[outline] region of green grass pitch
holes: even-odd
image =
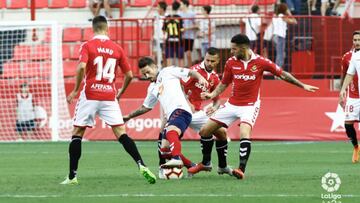
[[[145,202],[149,203],[176,202],[206,203],[251,202],[326,202],[331,200],[322,199],[321,195],[328,194],[321,186],[321,177],[328,172],[337,173],[341,179],[340,189],[333,193],[341,195],[340,202],[359,202],[360,194],[360,164],[351,164],[352,147],[349,142],[261,142],[253,141],[252,150],[246,173],[246,179],[241,181],[226,175],[221,176],[216,173],[217,159],[216,150],[213,150],[213,171],[209,173],[199,173],[191,179],[173,180],[157,180],[156,185],[150,185],[140,175],[134,162],[126,153],[121,145],[116,142],[83,142],[82,149],[82,155],[78,172],[79,186],[69,186],[59,185],[68,172],[68,142],[53,143],[49,142],[39,143],[0,143],[0,202],[52,202]],[[158,169],[157,162],[156,142],[137,142],[138,147],[147,165],[157,175]],[[199,142],[183,142],[183,153],[194,161],[199,162],[201,155]],[[231,141],[228,152],[228,162],[230,166],[238,166],[239,141]]]

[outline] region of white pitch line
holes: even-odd
[[[149,193],[149,194],[144,193],[134,194],[122,193],[124,194],[109,194],[87,195],[68,196],[62,195],[23,195],[1,194],[0,198],[70,198],[95,198],[118,197],[233,197],[254,198],[317,198],[321,198],[321,194],[317,195],[309,194],[235,194],[237,195],[231,194],[153,194]],[[348,194],[341,194],[340,193],[341,197],[350,198],[356,198],[360,197],[360,195]]]

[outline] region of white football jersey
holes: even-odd
[[[358,76],[359,74],[360,76],[360,51],[356,51],[358,52],[353,52],[350,62],[349,67],[347,71],[347,74],[354,75],[355,75],[356,72]],[[358,84],[360,89],[360,82]]]
[[[159,100],[161,105],[166,115],[168,119],[172,112],[176,109],[182,109],[190,113],[192,112],[181,87],[180,80],[188,77],[189,71],[191,70],[187,69],[178,67],[166,67],[159,71],[159,73],[156,82],[152,82],[149,86],[147,91],[147,95],[144,101],[143,105],[147,108],[153,108],[156,104]]]

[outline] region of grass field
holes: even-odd
[[[241,181],[226,175],[220,176],[216,173],[216,169],[209,173],[199,173],[191,179],[173,180],[158,180],[155,185],[150,185],[140,175],[134,162],[126,153],[120,144],[113,142],[84,142],[82,155],[78,172],[79,186],[69,186],[59,185],[66,175],[68,170],[68,157],[67,153],[68,143],[62,142],[58,143],[6,143],[0,144],[0,203],[15,202],[147,202],[184,202],[206,203],[215,202],[323,202],[321,194],[329,194],[321,186],[321,177],[329,171],[339,174],[342,183],[339,190],[334,193],[342,195],[340,202],[360,202],[360,185],[359,181],[360,171],[360,164],[351,164],[352,151],[351,144],[344,142],[311,142],[307,143],[291,142],[253,142],[251,158],[248,164],[246,179]],[[152,171],[157,174],[157,155],[155,142],[136,142],[145,161]],[[201,156],[198,142],[183,142],[183,152],[194,161],[199,161]],[[239,141],[234,141],[230,143],[228,155],[228,163],[232,166],[238,166]],[[217,165],[216,151],[213,149],[213,166]]]

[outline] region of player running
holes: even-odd
[[[348,88],[347,87],[349,84],[345,87],[347,90],[346,104],[344,109],[345,111],[345,125],[346,133],[348,137],[351,141],[353,148],[352,162],[356,164],[359,160],[359,150],[357,137],[356,132],[354,125],[355,122],[359,122],[360,110],[359,88],[358,87],[358,76],[354,70],[349,74],[353,75],[353,79],[350,81],[350,87]],[[344,86],[344,78],[348,71],[349,65],[353,55],[360,50],[360,31],[354,31],[353,34],[353,49],[344,54],[341,62],[342,72],[341,84]],[[344,108],[344,103],[340,99],[340,103]]]
[[[244,174],[247,162],[249,158],[251,150],[251,142],[250,138],[252,130],[258,115],[260,108],[259,90],[264,71],[268,71],[286,81],[307,91],[313,92],[319,88],[302,83],[289,73],[283,70],[271,61],[253,53],[250,47],[250,42],[247,36],[242,34],[237,34],[231,40],[231,52],[233,56],[227,60],[222,80],[215,90],[210,93],[205,92],[201,94],[204,99],[211,99],[216,97],[224,91],[229,84],[232,84],[232,95],[225,104],[224,107],[219,108],[203,127],[200,131],[201,137],[211,137],[214,131],[222,127],[229,127],[235,120],[240,119],[240,161],[239,168],[233,170],[233,174],[236,178],[241,179],[245,178]],[[204,150],[212,146],[208,143],[203,143]],[[200,172],[194,166],[194,170],[190,169],[193,173]]]
[[[81,141],[87,127],[93,127],[95,117],[97,113],[112,129],[115,135],[124,148],[135,161],[139,168],[140,172],[146,179],[151,184],[155,183],[156,179],[155,175],[147,168],[142,159],[134,142],[126,133],[124,123],[117,99],[124,93],[133,77],[123,49],[115,43],[110,40],[108,36],[108,26],[106,18],[102,16],[98,16],[93,19],[92,24],[95,36],[90,40],[81,45],[80,51],[79,64],[77,68],[76,81],[75,87],[67,98],[67,102],[71,103],[78,93],[81,82],[85,74],[83,90],[81,91],[79,99],[76,106],[73,124],[74,125],[73,134],[69,147],[70,170],[68,176],[61,184],[69,185],[70,184],[78,184],[77,175],[78,164],[81,154]],[[118,67],[125,73],[125,79],[122,87],[116,95],[115,80],[119,74]]]

